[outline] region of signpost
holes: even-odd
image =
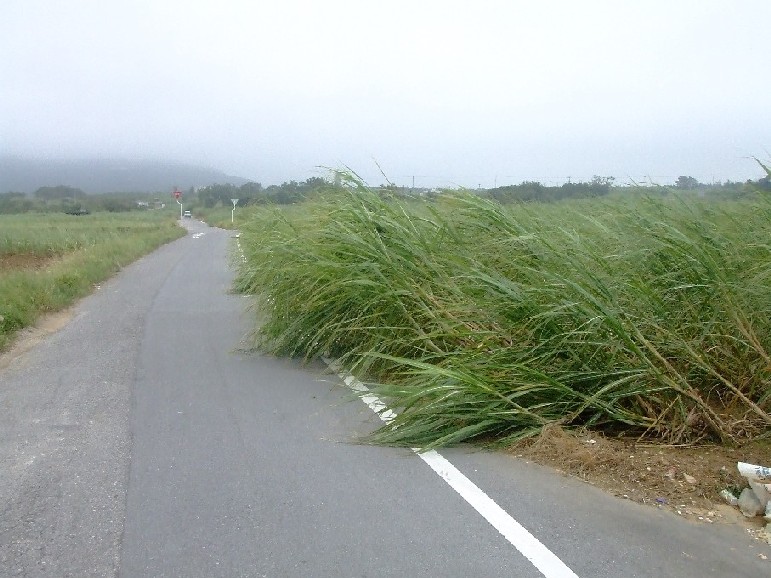
[[[175,186],[173,194],[176,200],[176,201],[180,206],[180,219],[184,218],[183,217],[183,209],[182,204],[180,200],[181,194],[181,192]]]
[[[234,221],[234,212],[239,199],[231,199],[231,201],[233,204],[233,208],[231,214],[231,223],[235,222]]]

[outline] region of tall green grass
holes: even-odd
[[[374,434],[373,441],[426,448],[481,437],[507,442],[533,435],[547,425],[582,426],[682,443],[712,440],[738,442],[766,435],[771,431],[771,252],[771,204],[765,199],[719,203],[644,198],[503,207],[470,194],[453,194],[427,204],[381,197],[360,185],[347,193],[297,207],[257,211],[242,229],[241,244],[246,258],[236,282],[240,290],[255,294],[262,322],[256,334],[259,345],[278,354],[306,357],[332,355],[365,380],[399,412],[397,419]]]
[[[186,234],[168,214],[152,212],[115,215],[103,213],[75,217],[61,214],[40,214],[0,215],[0,264],[6,264],[0,270],[0,350],[5,349],[18,331],[33,324],[41,314],[62,309],[90,292],[95,284],[100,282],[119,269],[164,243]]]

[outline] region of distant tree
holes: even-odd
[[[35,198],[43,200],[59,200],[67,198],[74,199],[79,197],[83,199],[86,195],[85,192],[78,188],[62,185],[56,186],[46,186],[38,188],[34,193]]]
[[[217,184],[199,188],[197,192],[199,202],[208,208],[218,205],[228,206],[232,205],[230,199],[239,198],[238,205],[273,203],[280,204],[290,204],[300,202],[330,185],[325,179],[318,177],[312,177],[302,182],[292,180],[278,185],[271,185],[266,188],[258,182],[248,182],[238,187],[230,184]]]
[[[605,187],[609,188],[612,187],[616,177],[610,176],[602,176],[594,175],[591,180],[590,184],[597,187]]]
[[[4,193],[0,193],[0,200],[7,200],[26,197],[26,194],[22,192],[18,192],[11,191]]]
[[[698,188],[700,185],[699,181],[693,177],[689,176],[679,176],[675,183],[676,188],[683,190],[692,190]]]
[[[0,193],[0,214],[8,214],[28,212],[34,209],[35,203],[23,193],[19,192],[8,192],[6,193]]]
[[[310,177],[303,183],[307,188],[314,189],[324,187],[328,185],[327,181],[321,177]]]
[[[607,195],[612,187],[616,177],[610,176],[604,176],[594,175],[588,185],[588,189],[591,196],[598,196]]]
[[[280,204],[291,204],[302,200],[303,196],[303,186],[298,182],[293,180],[291,181],[282,183],[280,186],[268,187],[269,199],[273,202]]]
[[[252,181],[245,183],[238,188],[238,195],[231,198],[239,198],[238,206],[244,206],[248,204],[261,204],[265,202],[265,192],[260,182],[250,182]]]
[[[252,182],[250,181],[240,186],[239,191],[242,195],[250,196],[251,195],[255,195],[260,193],[264,190],[260,182]]]
[[[614,181],[614,177],[594,176],[590,182],[571,182],[565,183],[560,186],[546,186],[536,181],[525,181],[518,185],[508,185],[487,190],[481,194],[502,203],[521,202],[551,202],[574,198],[589,198],[601,196],[608,194]]]
[[[198,190],[198,195],[199,201],[207,208],[215,207],[218,203],[224,206],[231,206],[230,198],[240,198],[239,191],[239,187],[229,184],[216,184],[203,187]]]

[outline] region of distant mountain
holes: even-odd
[[[77,160],[44,160],[13,157],[0,157],[0,193],[12,191],[30,193],[41,187],[63,185],[78,188],[90,194],[116,192],[165,192],[177,187],[183,191],[193,187],[228,183],[240,186],[249,181],[244,178],[228,175],[223,172],[199,166],[179,163],[153,161],[89,159]]]

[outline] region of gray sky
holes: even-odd
[[[317,166],[350,166],[372,184],[384,182],[375,160],[393,183],[429,186],[487,187],[530,180],[557,183],[600,175],[666,184],[683,174],[705,181],[762,177],[751,156],[771,158],[771,80],[767,31],[771,21],[769,0],[521,1],[343,0],[0,0],[0,154],[58,158],[105,157],[168,159],[202,164],[269,184],[321,174]]]

